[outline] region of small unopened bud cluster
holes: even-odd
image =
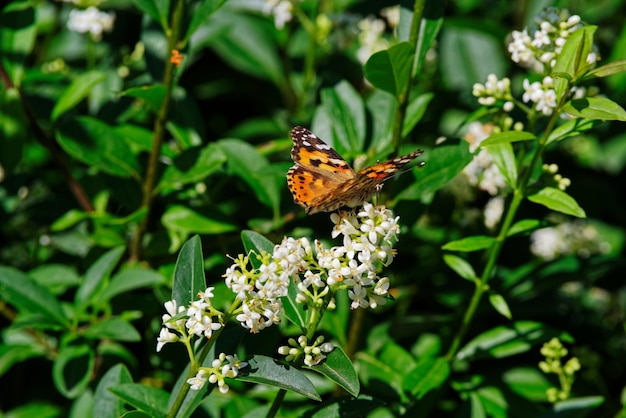
[[[545,374],[553,373],[558,375],[561,388],[549,388],[546,392],[549,401],[553,403],[568,399],[570,395],[575,373],[581,368],[579,360],[575,357],[569,359],[563,366],[562,360],[568,353],[568,351],[557,338],[553,338],[542,346],[540,352],[546,359],[539,363],[539,367]]]
[[[510,79],[506,77],[500,80],[493,73],[488,75],[486,83],[483,85],[479,83],[474,83],[472,94],[479,99],[477,99],[480,104],[486,106],[493,106],[499,103],[502,108],[505,112],[511,112],[514,108],[514,103],[512,102],[511,85]]]
[[[571,185],[571,179],[564,177],[558,173],[558,169],[559,169],[558,165],[553,163],[554,164],[543,164],[542,167],[543,172],[551,177],[552,183],[553,181],[557,188],[564,191]]]
[[[326,354],[331,352],[335,347],[330,343],[324,343],[324,336],[319,336],[312,345],[308,345],[307,337],[303,335],[298,338],[297,342],[293,337],[288,340],[289,346],[282,346],[278,348],[278,353],[286,356],[285,360],[290,363],[296,361],[304,355],[303,363],[308,366],[312,367],[319,364],[327,357]]]
[[[212,367],[201,367],[193,378],[188,379],[187,382],[191,387],[192,390],[201,390],[208,380],[212,385],[217,383],[219,391],[226,394],[229,390],[229,386],[225,382],[225,378],[234,378],[238,376],[240,370],[248,365],[248,363],[238,359],[236,354],[232,355],[226,355],[225,353],[221,353],[212,363]]]

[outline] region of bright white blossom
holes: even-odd
[[[574,222],[563,222],[553,227],[549,227],[536,230],[532,233],[530,238],[531,242],[530,250],[536,256],[546,261],[550,261],[562,256],[575,254],[586,259],[592,254],[602,254],[610,251],[610,245],[604,241],[594,226],[583,221],[576,221]]]
[[[567,10],[550,7],[538,15],[536,25],[521,31],[512,31],[511,40],[508,46],[512,61],[526,67],[531,68],[537,72],[547,72],[554,66],[556,59],[567,39],[571,34],[583,26],[581,19],[578,15],[570,15]],[[587,57],[586,62],[593,65],[599,58],[597,52],[593,49]]]
[[[556,101],[557,97],[554,88],[554,81],[551,77],[547,76],[540,82],[536,82],[530,83],[528,79],[524,79],[523,84],[524,92],[523,97],[523,101],[527,103],[531,102],[535,104],[535,109],[547,116],[551,115],[557,105]]]
[[[70,12],[67,24],[68,28],[72,31],[80,33],[90,33],[95,40],[100,40],[103,33],[112,31],[115,18],[115,13],[111,12],[104,12],[95,7],[92,6],[84,10],[74,9]]]

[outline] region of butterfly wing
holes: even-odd
[[[377,184],[379,184],[391,176],[404,166],[412,161],[423,153],[423,151],[419,149],[406,155],[394,158],[374,165],[366,168],[358,172],[358,176],[364,176],[370,179],[375,180]]]
[[[327,211],[335,209],[327,209],[327,203],[333,199],[341,188],[356,178],[356,174],[348,164],[337,152],[306,128],[298,126],[291,130],[293,145],[291,155],[295,164],[287,173],[288,186],[294,198],[294,202],[303,206],[308,214],[320,211]]]

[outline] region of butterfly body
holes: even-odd
[[[294,143],[291,155],[295,164],[287,173],[288,186],[294,198],[294,202],[304,207],[307,214],[333,211],[343,206],[355,207],[361,204],[380,188],[381,184],[400,169],[421,154],[422,150],[417,150],[404,156],[391,159],[356,172],[350,166],[338,153],[307,129],[297,126],[290,132]]]

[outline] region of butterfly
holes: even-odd
[[[304,207],[307,214],[313,214],[319,212],[330,212],[344,206],[354,207],[361,204],[382,187],[382,183],[400,169],[424,152],[419,149],[403,156],[394,158],[374,165],[357,172],[331,147],[306,128],[297,126],[292,129],[291,134],[293,145],[291,156],[295,164],[287,173],[287,179],[288,187],[294,197],[294,202]]]

